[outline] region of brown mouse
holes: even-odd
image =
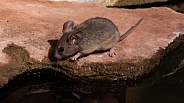
[[[120,36],[118,29],[113,22],[108,19],[100,17],[95,17],[97,18],[93,18],[89,19],[78,25],[74,26],[74,22],[72,21],[68,21],[63,24],[63,34],[59,40],[58,41],[55,52],[55,57],[58,59],[62,59],[70,57],[71,60],[75,60],[80,57],[80,56],[89,54],[95,51],[108,50],[110,50],[109,55],[109,56],[113,56],[115,55],[114,48],[115,44],[116,44],[125,38],[140,24],[143,19],[144,18],[141,19],[125,33],[124,34]]]

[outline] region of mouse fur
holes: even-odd
[[[59,40],[58,41],[55,52],[55,57],[58,59],[64,59],[70,57],[70,59],[74,61],[75,60],[80,57],[80,56],[89,54],[95,51],[108,50],[110,50],[109,55],[109,56],[113,56],[115,55],[114,46],[120,41],[127,37],[140,23],[143,19],[140,19],[137,23],[137,24],[132,27],[125,33],[121,36],[117,27],[112,21],[106,18],[98,17],[94,18],[91,18],[78,25],[74,26],[74,22],[72,21],[68,21],[63,24],[63,28],[62,32],[63,34]]]

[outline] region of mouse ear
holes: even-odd
[[[62,29],[63,34],[72,30],[73,28],[74,22],[72,21],[68,21],[64,23],[63,26],[63,31]]]
[[[71,45],[75,45],[80,44],[78,43],[82,40],[83,34],[82,32],[79,32],[75,33],[71,35],[68,36],[68,41]]]

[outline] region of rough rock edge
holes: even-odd
[[[105,0],[103,4],[102,2],[103,5],[108,6],[127,6],[138,5],[151,3],[162,2],[166,2],[169,0],[131,0],[133,1],[129,0],[112,0],[114,1]]]

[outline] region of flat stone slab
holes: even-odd
[[[29,70],[45,68],[52,69],[63,73],[71,78],[81,78],[88,81],[97,79],[116,80],[136,79],[149,73],[157,67],[164,53],[165,48],[177,38],[180,33],[184,31],[184,15],[165,7],[141,9],[129,9],[107,8],[98,4],[63,2],[56,2],[58,3],[48,2],[29,1],[13,0],[8,1],[2,0],[0,2],[0,51],[0,85],[2,86],[8,82],[8,80],[17,75]],[[93,17],[104,17],[109,19],[117,25],[121,34],[125,33],[128,29],[137,23],[140,18],[144,18],[143,22],[139,25],[133,33],[115,46],[116,56],[114,57],[109,57],[107,52],[92,54],[73,62],[68,61],[68,60],[53,62],[52,59],[54,47],[56,40],[60,38],[62,34],[61,32],[63,23],[68,20],[73,20],[75,24],[79,24],[84,21]],[[179,46],[181,42],[176,42]]]

